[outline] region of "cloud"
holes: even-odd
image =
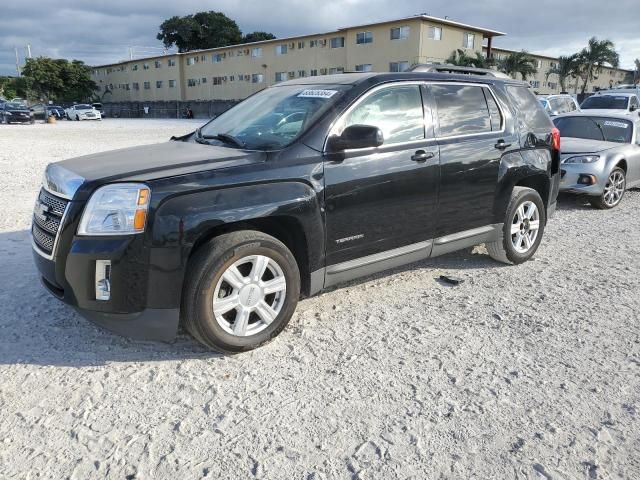
[[[155,39],[160,23],[169,16],[189,14],[211,7],[223,12],[236,21],[243,32],[258,30],[269,31],[280,37],[326,31],[349,25],[377,21],[423,13],[506,32],[507,36],[496,40],[494,45],[514,49],[522,49],[551,55],[570,54],[582,48],[590,37],[608,38],[615,42],[624,68],[633,68],[633,60],[640,55],[640,40],[637,34],[637,0],[617,0],[614,9],[605,2],[590,0],[579,2],[558,2],[554,0],[539,0],[535,5],[523,0],[494,0],[458,2],[447,0],[433,0],[427,3],[416,0],[395,0],[391,12],[388,0],[351,0],[316,2],[305,0],[244,0],[221,0],[206,6],[199,0],[110,0],[105,2],[78,0],[3,0],[0,10],[0,74],[15,74],[14,47],[18,47],[20,58],[24,58],[26,45],[30,44],[33,55],[82,59],[89,64],[105,64],[128,58],[130,46],[136,55],[149,55],[162,52],[162,44]]]

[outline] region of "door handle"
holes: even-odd
[[[434,157],[435,156],[434,152],[427,152],[423,150],[417,150],[411,158],[411,160],[418,162],[423,162]]]
[[[501,139],[494,145],[496,149],[503,150],[511,146],[511,143],[507,143],[502,139]]]

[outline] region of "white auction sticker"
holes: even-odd
[[[298,97],[305,98],[331,98],[338,91],[334,90],[307,89],[298,94]]]
[[[621,128],[628,128],[628,123],[624,122],[609,121],[605,121],[604,124],[605,126],[609,126]]]

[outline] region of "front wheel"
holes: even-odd
[[[598,197],[590,197],[589,201],[593,207],[600,209],[611,209],[617,206],[621,201],[626,190],[626,176],[624,170],[618,167],[613,169],[608,178],[603,193]]]
[[[190,260],[183,295],[181,314],[186,328],[196,340],[213,349],[227,353],[241,352],[255,348],[267,342],[276,336],[285,328],[296,308],[300,293],[300,274],[295,258],[285,245],[273,237],[257,231],[240,231],[219,236],[200,248]]]
[[[534,255],[540,244],[546,222],[546,212],[541,198],[537,191],[523,187],[514,187],[509,204],[507,208],[501,238],[497,241],[486,244],[488,253],[494,260],[508,264],[519,264],[528,260]]]

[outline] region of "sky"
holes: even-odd
[[[127,59],[131,48],[137,57],[161,54],[163,46],[156,38],[159,26],[165,18],[208,10],[220,11],[236,21],[243,32],[268,31],[279,37],[327,31],[346,26],[404,17],[422,13],[504,32],[507,36],[494,39],[495,46],[555,56],[574,53],[584,47],[591,36],[613,40],[619,53],[622,68],[634,69],[634,59],[640,57],[640,45],[638,0],[616,0],[614,5],[598,0],[539,0],[535,2],[519,0],[432,0],[428,1],[406,0],[346,0],[339,1],[287,0],[106,0],[1,0],[0,5],[0,75],[14,75],[16,71],[15,46],[22,63],[26,54],[26,45],[30,43],[32,55],[82,60],[91,65],[107,64]]]

